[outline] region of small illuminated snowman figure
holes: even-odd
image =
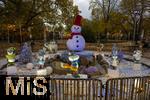
[[[140,62],[142,55],[142,54],[141,50],[135,50],[133,54],[134,61],[138,63],[139,62]]]
[[[54,41],[52,41],[48,43],[44,43],[44,45],[50,52],[51,53],[56,53],[58,49],[58,46],[56,42]]]
[[[77,15],[73,26],[72,26],[71,30],[72,34],[71,32],[71,38],[67,40],[67,48],[71,51],[82,51],[85,47],[85,40],[83,36],[81,34],[81,22],[82,16],[78,15]]]
[[[117,67],[119,62],[118,59],[118,51],[116,45],[117,44],[113,44],[112,51],[112,66]]]
[[[112,66],[117,67],[119,62],[118,61],[118,57],[117,56],[113,56],[112,59],[113,59],[112,62]]]
[[[46,51],[44,47],[43,49],[40,49],[38,53],[38,64],[39,68],[44,68],[45,60],[44,56],[45,56]]]
[[[77,78],[80,77],[78,73],[78,71],[79,63],[78,65],[79,55],[70,55],[68,58],[71,63],[71,68],[70,69],[72,73],[73,77]]]
[[[7,65],[9,66],[10,65],[14,65],[15,63],[16,57],[16,53],[15,55],[16,48],[12,47],[11,47],[7,49],[7,55],[6,56],[8,63]]]

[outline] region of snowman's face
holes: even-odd
[[[116,56],[111,57],[116,60],[118,57]]]
[[[133,55],[136,56],[142,55],[141,51],[139,50],[136,51],[135,50]]]
[[[14,54],[14,50],[10,48],[7,50],[7,54],[9,55],[13,55]]]
[[[40,61],[43,60],[44,57],[43,56],[39,56],[39,59]]]
[[[28,43],[25,42],[23,46],[24,48],[28,47]]]
[[[8,55],[13,55],[13,52],[7,52]]]
[[[138,49],[136,53],[138,54],[141,54],[141,51],[139,50]]]
[[[81,31],[81,26],[75,25],[74,24],[71,28],[72,33],[80,33]]]

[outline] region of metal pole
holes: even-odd
[[[135,42],[136,37],[135,37],[137,33],[135,32],[138,32],[138,22],[140,15],[139,17],[139,12],[138,11],[134,11],[134,39],[133,39]]]
[[[136,21],[134,19],[134,28],[133,37],[133,41],[135,41],[135,37],[136,27]]]

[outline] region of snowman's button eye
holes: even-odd
[[[75,42],[80,42],[78,40]]]
[[[79,27],[76,28],[79,29]]]
[[[75,37],[78,38],[78,36]]]

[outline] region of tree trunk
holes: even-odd
[[[10,43],[10,35],[9,30],[8,28],[8,33],[7,40],[8,38],[8,43]]]
[[[20,37],[20,43],[22,43],[22,36],[21,25],[19,25],[19,29]]]

